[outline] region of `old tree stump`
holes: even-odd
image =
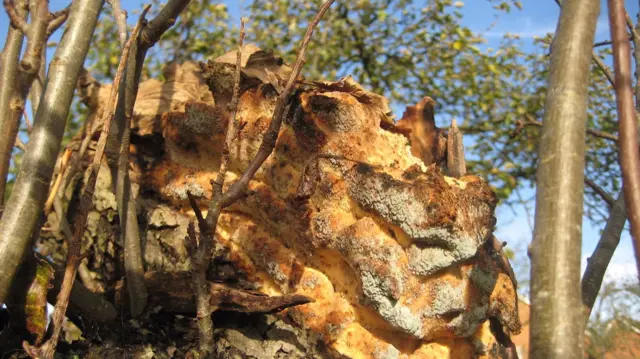
[[[245,196],[222,213],[215,236],[214,258],[206,276],[211,283],[216,355],[221,358],[507,358],[514,354],[508,336],[519,332],[516,285],[512,272],[492,234],[497,200],[489,185],[477,176],[448,177],[443,166],[447,133],[422,124],[433,112],[432,102],[424,101],[408,109],[403,120],[395,125],[385,98],[369,92],[348,77],[335,82],[299,80],[274,151],[254,177]],[[194,217],[187,193],[193,195],[204,212],[212,192],[210,181],[216,177],[229,116],[228,109],[236,54],[232,52],[206,64],[191,62],[166,66],[163,82],[152,78],[141,83],[132,122],[129,166],[142,246],[149,300],[142,316],[129,320],[121,238],[112,175],[106,163],[101,169],[83,242],[88,254],[80,271],[79,282],[101,296],[111,308],[98,310],[77,294],[72,295],[68,317],[82,330],[82,338],[69,332],[59,351],[73,351],[87,357],[189,357],[198,340],[189,270],[191,262],[185,242],[188,224]],[[239,177],[258,150],[289,67],[272,54],[248,45],[243,48],[240,100],[237,116],[240,130],[232,144],[225,189]],[[80,157],[80,137],[69,143],[68,152],[81,166],[64,190],[68,219],[72,219],[93,145]],[[56,216],[52,212],[36,246],[56,263],[64,263],[66,249]],[[82,84],[82,95],[93,120],[104,105],[110,86],[90,81]],[[99,137],[100,124],[90,123],[92,142]]]

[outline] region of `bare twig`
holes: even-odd
[[[219,216],[222,209],[221,205],[222,193],[229,160],[229,147],[234,137],[237,124],[236,116],[239,99],[242,47],[245,35],[244,28],[244,21],[242,18],[236,62],[232,100],[229,104],[230,118],[223,147],[221,163],[216,179],[212,182],[213,190],[212,199],[209,206],[209,210],[206,220],[202,216],[194,198],[189,194],[189,200],[197,218],[200,231],[200,241],[192,256],[192,277],[196,303],[199,332],[199,351],[203,354],[211,353],[213,348],[213,323],[211,317],[212,307],[210,303],[210,295],[206,278],[206,273],[212,257],[213,242]],[[190,243],[195,242],[190,233]]]
[[[46,34],[47,39],[67,20],[70,10],[70,5],[64,9],[54,13],[50,13],[48,23]]]
[[[603,41],[594,43],[593,48],[595,48],[605,46],[611,45],[613,43],[609,40],[605,40],[607,41]]]
[[[304,63],[304,54],[315,28],[334,0],[329,0],[323,4],[318,13],[309,26],[303,39],[293,68],[284,90],[280,94],[277,100],[275,109],[269,126],[256,155],[250,163],[248,167],[239,180],[232,185],[222,199],[222,207],[227,207],[232,204],[242,196],[250,180],[261,166],[264,161],[269,157],[275,146],[279,131],[293,87]]]
[[[608,140],[618,142],[618,136],[602,131],[587,128],[586,133],[596,137]],[[525,120],[519,120],[516,125],[525,127],[528,126],[542,127],[542,122],[536,120],[529,114],[524,114]]]
[[[11,25],[15,28],[21,31],[24,35],[28,35],[29,27],[26,21],[24,16],[21,16],[20,11],[16,6],[12,0],[3,0],[3,4],[5,8],[7,14],[10,20]]]
[[[43,90],[44,83],[46,76],[46,51],[42,51],[42,58],[40,61],[40,68],[32,84],[31,88],[29,92],[29,99],[31,103],[32,114],[36,115],[41,98]],[[29,134],[31,131],[31,124],[28,119],[26,109],[23,114],[27,127]]]
[[[63,282],[52,317],[53,334],[41,347],[33,347],[24,343],[25,350],[33,357],[43,357],[47,359],[52,359],[62,327],[63,320],[65,315],[76,274],[82,258],[81,249],[82,239],[87,221],[87,215],[92,206],[92,200],[98,173],[102,160],[107,139],[109,135],[110,123],[114,115],[117,96],[117,89],[125,69],[129,50],[141,27],[145,16],[150,7],[148,4],[143,10],[138,23],[133,31],[132,36],[123,49],[120,63],[115,76],[108,104],[102,115],[104,125],[92,163],[89,168],[88,179],[81,199],[80,208],[75,218],[75,227],[73,237],[68,246],[68,255]]]
[[[162,34],[174,24],[176,19],[191,0],[169,0],[156,17],[144,25],[136,39],[132,45],[127,62],[125,78],[118,88],[118,101],[115,112],[115,117],[110,130],[112,134],[109,138],[106,148],[106,157],[112,174],[112,178],[116,178],[115,189],[121,228],[121,232],[124,237],[125,249],[125,268],[127,276],[127,285],[129,292],[131,313],[134,317],[145,307],[147,299],[146,288],[140,277],[144,274],[144,270],[135,205],[135,199],[128,173],[129,161],[129,129],[138,90],[138,85],[147,51],[158,41]]]
[[[629,42],[625,40],[627,35],[625,28],[626,14],[623,2],[618,0],[608,0],[610,29],[613,42],[613,48],[617,105],[619,120],[619,133],[620,161],[623,177],[623,186],[625,197],[625,203],[631,227],[631,233],[633,238],[637,267],[640,275],[640,156],[637,144],[637,134],[636,113],[632,89],[630,55]]]
[[[22,151],[22,152],[26,152],[26,147],[25,145],[19,137],[16,137],[15,146],[16,147]]]
[[[334,0],[328,0],[320,8],[318,13],[308,27],[299,49],[297,58],[284,90],[279,94],[270,124],[257,153],[239,180],[231,185],[226,194],[222,192],[227,165],[221,166],[216,179],[212,182],[213,192],[206,220],[199,220],[200,234],[200,244],[194,256],[195,274],[194,279],[200,335],[200,353],[211,353],[213,346],[213,326],[210,315],[212,309],[209,300],[210,296],[204,284],[206,280],[205,275],[211,256],[211,251],[219,217],[223,209],[229,206],[243,196],[249,182],[273,151],[292,91],[304,63],[304,54],[315,28]],[[229,106],[233,117],[227,130],[222,162],[224,163],[229,161],[228,145],[234,136],[235,126],[235,116],[238,102],[243,31],[241,31],[240,44],[237,54],[235,80],[232,99]],[[191,200],[195,212],[195,201]]]
[[[609,207],[610,208],[613,206],[615,201],[613,197],[589,178],[585,177],[584,181],[587,186],[589,187],[605,201]]]
[[[23,115],[24,118],[27,131],[28,134],[30,134],[32,130],[32,125],[28,115],[25,108]]]
[[[615,83],[613,74],[611,70],[602,60],[596,53],[592,53],[592,59],[603,73],[604,75],[612,86],[615,87]]]
[[[628,28],[630,34],[629,36],[631,40],[634,44],[634,46],[637,46],[638,41],[640,41],[640,37],[639,37],[632,20],[628,13],[625,11],[624,15],[625,17],[626,24]]]
[[[57,176],[55,181],[49,192],[49,195],[45,203],[44,210],[45,215],[48,215],[51,211],[54,201],[61,186],[62,181],[70,160],[71,156],[73,152],[70,148],[67,148],[62,158],[61,162],[60,169]],[[58,214],[61,215],[61,213]]]

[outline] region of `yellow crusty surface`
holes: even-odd
[[[509,334],[519,332],[515,284],[491,242],[496,198],[486,181],[472,175],[458,179],[446,178],[436,165],[426,166],[412,154],[408,136],[388,129],[391,120],[385,98],[368,92],[349,77],[334,83],[324,82],[299,87],[281,128],[276,147],[249,185],[249,194],[226,210],[220,218],[216,239],[229,250],[229,259],[267,294],[300,293],[315,298],[315,302],[289,309],[282,313],[296,324],[317,333],[331,349],[347,358],[498,358],[502,349],[488,323]],[[138,99],[134,129],[139,137],[155,136],[154,146],[160,146],[161,157],[139,164],[141,195],[159,199],[183,219],[193,217],[187,198],[187,191],[197,197],[204,212],[211,194],[210,181],[216,177],[220,161],[220,150],[229,119],[227,108],[216,108],[214,98],[202,94],[203,72],[197,65],[172,65],[172,87],[184,102],[178,103],[166,92],[159,96],[149,89],[151,108],[145,108],[144,93]],[[237,116],[241,128],[230,149],[231,163],[224,188],[238,178],[257,151],[271,119],[277,93],[269,83],[258,83],[243,90]],[[139,162],[150,151],[142,140],[133,150]],[[182,242],[164,243],[179,248]],[[179,220],[178,227],[186,226],[186,220]],[[161,110],[153,114],[151,107]]]

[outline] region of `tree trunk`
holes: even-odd
[[[471,174],[460,178],[444,177],[438,162],[426,167],[417,153],[412,154],[407,131],[393,127],[386,98],[369,92],[348,77],[337,82],[309,82],[297,85],[274,150],[252,180],[241,199],[223,211],[216,228],[214,255],[207,274],[214,313],[214,354],[221,358],[508,358],[515,354],[509,336],[520,331],[515,279],[492,234],[497,199],[485,181]],[[211,182],[218,173],[229,115],[226,106],[237,58],[234,51],[206,64],[171,64],[164,70],[165,83],[152,79],[140,84],[131,125],[130,174],[135,199],[150,302],[142,316],[129,321],[126,279],[116,200],[112,190],[112,173],[104,163],[99,175],[85,237],[89,286],[104,289],[100,294],[117,308],[118,318],[97,324],[86,310],[76,310],[69,316],[82,326],[82,339],[60,347],[60,351],[74,350],[85,357],[118,358],[125,356],[193,357],[198,342],[187,231],[195,216],[187,197],[189,193],[204,212],[212,194]],[[290,69],[277,58],[250,45],[243,47],[241,93],[238,111],[239,131],[229,147],[230,159],[224,190],[233,185],[256,154],[272,114],[278,93]],[[60,261],[65,251],[55,215],[51,216],[38,244],[40,252]],[[73,218],[84,176],[78,174],[65,193],[69,218]],[[109,92],[108,85],[98,89],[91,113],[99,113]],[[90,152],[82,163],[89,163]]]
[[[565,0],[563,4],[557,32],[552,45],[551,69],[539,150],[539,163],[537,177],[535,227],[532,245],[531,290],[531,315],[530,358],[578,358],[583,356],[584,327],[580,290],[580,269],[582,229],[585,137],[586,129],[589,71],[599,5],[598,0],[586,1]]]

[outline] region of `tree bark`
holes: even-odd
[[[624,194],[621,192],[613,204],[602,235],[592,255],[588,260],[587,266],[581,283],[582,291],[582,300],[584,307],[584,323],[583,327],[586,327],[590,314],[600,289],[606,270],[617,247],[627,218],[624,200]]]
[[[23,42],[24,34],[18,29],[10,25],[5,43],[4,49],[0,55],[0,83],[3,83],[0,87],[0,128],[3,132],[15,125],[11,123],[13,119],[10,108],[12,95],[14,91],[18,73],[17,69]],[[7,176],[9,169],[11,155],[14,145],[14,141],[7,136],[0,136],[0,206],[4,205]],[[20,16],[26,17],[27,13],[24,9],[25,1],[17,2],[16,8],[23,11]]]
[[[577,358],[582,356],[583,336],[580,284],[581,227],[583,210],[584,158],[589,72],[591,54],[599,8],[599,2],[595,0],[587,1],[567,0],[563,4],[556,34],[552,48],[551,67],[539,153],[540,160],[537,176],[537,187],[535,225],[532,253],[531,293],[532,315],[531,319],[530,358]]]
[[[33,132],[11,197],[0,221],[0,303],[4,302],[18,267],[24,255],[31,246],[31,236],[47,196],[49,185],[58,154],[77,80],[89,47],[89,46],[104,0],[88,0],[73,3],[68,25],[52,61],[41,102],[37,112]]]

